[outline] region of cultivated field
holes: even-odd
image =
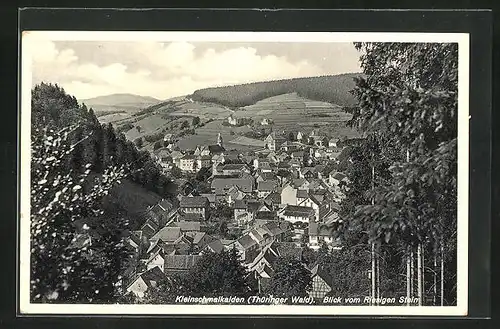
[[[106,124],[110,123],[114,123],[121,120],[126,119],[131,117],[130,113],[113,113],[115,114],[104,115],[99,117],[99,122]]]
[[[175,116],[197,116],[203,119],[223,119],[231,115],[232,111],[226,107],[217,104],[197,102],[184,101],[175,104],[179,109],[171,113],[170,115]]]
[[[178,141],[177,144],[180,149],[194,149],[198,145],[216,144],[217,140],[217,136],[220,132],[226,147],[227,148],[231,141],[244,133],[252,131],[252,128],[246,127],[248,126],[236,127],[226,126],[222,124],[224,120],[216,120],[205,124],[205,125],[196,129],[196,134],[185,136]],[[232,148],[241,149],[253,149],[252,145],[236,144],[231,146]]]
[[[331,137],[357,137],[356,132],[345,126],[345,122],[350,119],[351,115],[343,111],[341,107],[333,104],[303,98],[294,93],[290,93],[267,98],[254,104],[240,108],[234,111],[224,106],[211,103],[193,101],[188,98],[181,97],[169,103],[155,105],[150,112],[131,117],[121,113],[107,115],[99,118],[102,123],[112,122],[116,128],[126,124],[134,127],[124,132],[127,139],[132,140],[156,133],[175,134],[181,132],[181,124],[186,120],[189,124],[189,129],[193,128],[191,124],[193,117],[199,117],[202,125],[195,129],[195,134],[184,135],[178,139],[177,144],[181,150],[195,149],[197,145],[216,144],[218,133],[222,135],[226,149],[236,149],[242,151],[249,151],[259,149],[265,146],[264,141],[242,136],[245,134],[261,128],[260,123],[262,119],[267,118],[273,120],[272,129],[278,131],[301,131],[307,134],[315,129]],[[253,126],[243,126],[239,127],[224,125],[224,120],[231,115],[240,118],[251,118],[254,122]],[[152,144],[144,143],[144,149],[152,149]]]
[[[265,118],[272,119],[274,128],[278,130],[291,131],[302,131],[309,134],[314,128],[332,137],[338,137],[343,136],[352,137],[356,136],[356,132],[345,126],[345,122],[353,117],[348,113],[344,112],[340,106],[334,104],[306,99],[299,96],[295,93],[290,93],[271,97],[258,102],[256,104],[244,107],[237,111],[234,116],[242,118],[252,118],[256,123]]]

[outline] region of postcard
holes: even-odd
[[[467,315],[468,264],[469,34],[431,33],[71,31],[23,31],[21,41],[20,177],[19,260],[19,305],[21,314],[176,315]]]

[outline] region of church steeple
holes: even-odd
[[[217,138],[217,144],[221,147],[223,147],[223,140],[220,132],[219,131]]]

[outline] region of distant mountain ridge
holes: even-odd
[[[144,96],[127,93],[118,93],[112,94],[99,96],[87,99],[80,100],[80,102],[83,102],[88,105],[96,104],[105,105],[130,104],[138,103],[151,104],[157,103],[161,102],[161,100],[148,96]]]
[[[229,107],[241,107],[251,105],[263,99],[283,94],[292,93],[296,92],[299,96],[313,100],[328,102],[342,106],[351,106],[355,104],[356,100],[350,91],[355,87],[355,78],[362,76],[362,73],[345,73],[345,74],[322,76],[286,79],[251,83],[237,85],[199,89],[189,96],[192,100],[196,101],[217,103]]]
[[[85,104],[89,107],[91,107],[95,110],[100,111],[116,111],[135,112],[147,107],[161,102],[161,100],[148,96],[142,96],[133,94],[125,93],[118,93],[107,95],[99,96],[92,98],[79,100],[80,102]]]

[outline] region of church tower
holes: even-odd
[[[217,138],[217,144],[221,147],[223,147],[223,140],[220,132],[219,131]]]

